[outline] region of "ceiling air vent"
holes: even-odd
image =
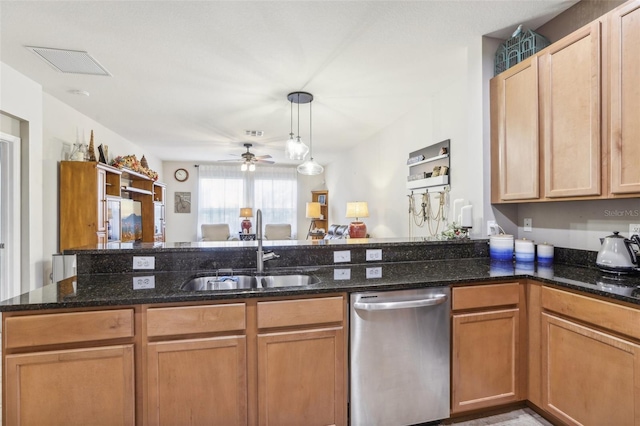
[[[256,137],[260,137],[264,135],[264,131],[256,130],[245,130],[245,135],[248,136]]]
[[[25,46],[37,55],[56,70],[65,73],[78,74],[95,75],[110,76],[111,74],[86,52],[82,51],[69,50],[29,46]]]

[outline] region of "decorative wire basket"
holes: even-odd
[[[499,46],[495,56],[495,75],[499,74],[550,45],[550,41],[545,37],[531,30],[522,30],[520,26],[514,35]]]

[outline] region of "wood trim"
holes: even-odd
[[[257,323],[259,329],[282,327],[301,326],[317,324],[342,322],[344,319],[343,304],[344,306],[344,298],[340,296],[309,299],[281,301],[261,302],[257,302]]]
[[[133,309],[120,309],[119,310],[76,312],[53,314],[17,316],[5,318],[5,331],[4,336],[5,348],[9,349],[33,347],[47,345],[105,340],[134,337]]]
[[[246,330],[246,312],[245,303],[235,303],[233,304],[156,308],[148,308],[147,313],[147,337],[153,337],[205,333]]]
[[[526,306],[527,312],[528,336],[528,343],[527,378],[528,386],[526,395],[528,400],[537,406],[542,408],[542,391],[541,382],[542,378],[541,367],[541,293],[542,285],[530,281],[527,286],[527,302]]]
[[[452,308],[454,311],[458,310],[513,305],[518,305],[520,298],[520,283],[493,284],[489,284],[476,286],[456,287],[452,289]]]
[[[595,325],[596,326],[605,329],[640,340],[640,310],[631,308],[581,295],[551,288],[544,286],[541,292],[541,305],[544,310],[556,312],[562,315]]]
[[[610,193],[615,194],[625,194],[640,193],[640,169],[637,162],[640,157],[640,145],[638,141],[640,137],[640,101],[637,92],[640,81],[638,74],[640,67],[640,54],[638,48],[638,41],[640,37],[640,0],[627,2],[619,8],[614,10],[609,16],[610,28],[609,38],[610,44],[610,102],[609,106],[610,120],[609,146],[610,154]]]

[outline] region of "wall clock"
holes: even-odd
[[[179,168],[174,172],[174,176],[177,181],[182,182],[186,181],[188,179],[189,175],[188,171],[187,170],[183,168]]]

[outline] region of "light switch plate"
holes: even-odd
[[[350,262],[351,260],[350,250],[345,250],[343,251],[335,251],[334,254],[334,263]]]
[[[349,280],[351,277],[351,269],[346,268],[348,269],[334,269],[334,280]]]
[[[382,278],[382,267],[367,267],[366,270],[366,278],[369,279]]]
[[[629,227],[629,237],[635,234],[636,234],[640,235],[640,224],[630,224]]]
[[[151,270],[155,269],[155,256],[133,256],[133,269],[135,270],[146,269]]]
[[[381,261],[382,259],[382,249],[367,249],[366,252],[366,261]]]
[[[532,232],[532,218],[525,218],[524,221],[523,231],[526,232]]]
[[[155,288],[155,277],[153,276],[142,276],[138,277],[134,277],[133,280],[133,289],[136,290],[147,289],[151,289]]]

